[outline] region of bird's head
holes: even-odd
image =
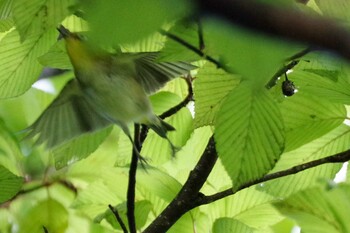
[[[93,55],[91,49],[86,41],[86,39],[83,35],[76,33],[71,32],[66,28],[64,26],[60,25],[60,27],[56,29],[58,30],[60,34],[60,38],[62,38],[65,40],[67,52],[74,67],[77,68],[85,67],[89,67],[89,63],[93,61]]]

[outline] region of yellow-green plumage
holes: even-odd
[[[146,53],[132,53],[112,54],[102,51],[91,50],[84,41],[80,39],[79,35],[70,32],[62,26],[59,30],[66,42],[67,53],[74,68],[76,79],[70,81],[53,102],[30,128],[31,130],[29,137],[39,134],[38,143],[46,142],[48,147],[53,147],[82,134],[100,129],[112,124],[118,124],[132,141],[127,124],[135,122],[147,125],[163,138],[167,138],[166,133],[174,128],[157,117],[152,110],[148,95],[162,87],[166,82],[176,77],[186,74],[196,67],[184,62],[155,62],[158,53],[154,52]]]

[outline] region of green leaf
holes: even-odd
[[[78,137],[68,142],[58,146],[52,151],[55,161],[56,170],[62,168],[72,163],[80,160],[87,157],[99,147],[99,146],[106,138],[110,133],[113,127],[109,127],[102,130],[92,133],[85,134]]]
[[[292,55],[297,51],[293,44],[289,44],[278,40],[267,37],[261,34],[255,33],[238,27],[234,27],[222,21],[216,20],[203,22],[203,26],[207,31],[207,43],[221,55],[226,67],[234,72],[243,76],[243,79],[253,80],[257,86],[261,86],[267,83],[267,82],[274,74],[278,70],[283,66],[283,63],[286,58]]]
[[[300,71],[296,70],[289,74],[288,78],[293,81],[296,86],[298,87],[298,91],[307,93],[316,97],[319,97],[330,101],[335,102],[346,104],[350,104],[350,84],[348,79],[348,75],[346,71],[340,73],[336,82],[331,79],[312,73],[304,71]]]
[[[106,0],[104,1],[81,1],[82,7],[86,14],[86,18],[89,23],[91,30],[90,37],[96,44],[113,45],[124,43],[130,43],[149,35],[157,30],[165,23],[183,16],[187,14],[189,6],[186,1],[171,1],[143,0],[135,2],[123,1]]]
[[[42,34],[45,31],[49,29],[57,26],[69,13],[68,7],[74,4],[74,0],[62,0],[58,1],[54,0],[15,0],[13,7],[13,15],[16,25],[21,37],[21,41],[26,40],[28,36],[38,33]]]
[[[29,232],[36,233],[42,233],[44,226],[48,232],[65,232],[65,230],[68,226],[68,213],[64,206],[56,200],[52,199],[48,199],[40,202],[36,205],[27,213],[30,218],[25,218],[19,225],[20,230],[18,231],[21,233],[25,233]]]
[[[220,218],[215,221],[213,227],[213,233],[230,233],[234,232],[247,233],[251,233],[255,232],[254,229],[253,229],[241,222],[234,219],[228,218]]]
[[[208,214],[210,219],[216,219],[224,217],[228,217],[233,218],[245,224],[250,227],[255,228],[261,229],[274,224],[280,221],[283,217],[274,207],[271,203],[275,200],[275,197],[263,192],[257,191],[255,186],[248,188],[243,190],[229,197],[219,200],[214,203],[205,207],[201,207],[201,210]]]
[[[289,151],[297,148],[309,142],[322,136],[343,123],[346,118],[346,110],[343,104],[333,103],[326,100],[319,101],[321,100],[304,92],[296,93],[292,98],[285,98],[283,103],[281,104],[281,108],[286,130],[286,147],[285,151]]]
[[[39,57],[38,60],[43,66],[48,67],[60,69],[72,69],[72,66],[68,56],[66,52],[65,45],[63,40],[57,42],[51,47],[47,53]]]
[[[182,101],[180,97],[179,99],[179,96],[171,92],[161,91],[162,92],[158,92],[155,94],[150,96],[150,98],[149,98],[152,104],[153,110],[156,115],[159,115],[167,111],[173,107],[177,105]]]
[[[230,74],[222,70],[217,68],[213,64],[208,63],[200,69],[194,82],[195,111],[195,117],[194,122],[196,128],[206,125],[212,125],[215,121],[218,111],[222,105],[226,97],[230,92],[233,89],[238,85],[240,81],[240,77],[237,75]]]
[[[12,10],[12,5],[13,1],[11,0],[5,0],[0,2],[0,32],[4,32],[9,30],[9,29],[13,27]]]
[[[1,189],[0,196],[0,203],[2,203],[10,199],[17,194],[20,190],[24,182],[24,178],[22,177],[17,176],[4,167],[5,166],[0,165],[0,185]]]
[[[332,189],[319,188],[311,188],[297,193],[285,200],[275,204],[279,211],[289,217],[295,220],[302,229],[303,232],[336,233],[349,232],[350,230],[350,225],[348,220],[350,213],[350,203],[349,199],[350,193],[350,189],[349,185],[340,185]]]
[[[214,136],[217,143],[217,149],[220,157],[228,173],[231,178],[235,188],[244,183],[259,178],[271,170],[279,158],[284,148],[284,128],[281,114],[277,105],[269,94],[265,89],[258,90],[251,87],[248,83],[244,82],[231,92],[223,104],[219,112]]]
[[[0,71],[0,98],[14,97],[22,94],[30,88],[33,83],[37,80],[42,69],[40,65],[36,60],[38,56],[42,55],[54,42],[56,37],[54,31],[49,31],[43,34],[28,37],[24,43],[20,43],[17,31],[12,31],[5,36],[1,41],[0,46],[0,67],[3,67]]]
[[[276,172],[287,169],[300,164],[318,159],[344,151],[349,149],[350,145],[350,127],[345,125],[341,125],[327,134],[295,150],[283,154],[278,162],[272,172]],[[261,189],[273,195],[280,197],[285,197],[308,187],[318,186],[320,180],[326,180],[333,179],[341,167],[341,164],[328,164],[320,166],[301,172],[300,173],[264,183]]]

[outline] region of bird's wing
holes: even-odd
[[[169,81],[173,79],[182,75],[188,74],[190,70],[197,68],[197,67],[185,62],[157,62],[156,59],[159,54],[158,52],[148,52],[144,53],[139,53],[135,55],[134,64],[135,64],[136,74],[137,81],[141,84],[147,94],[150,94],[156,91],[165,85]]]
[[[38,137],[36,143],[40,144],[46,142],[47,148],[52,148],[64,142],[74,138],[84,133],[90,132],[107,127],[111,122],[99,115],[93,107],[88,103],[83,94],[76,79],[73,79],[67,83],[56,99],[52,102],[36,121],[32,125],[28,127],[28,133],[27,137],[31,138],[38,134]]]

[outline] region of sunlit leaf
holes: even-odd
[[[283,154],[278,162],[272,172],[276,172],[282,170],[287,169],[300,164],[344,151],[350,148],[350,126],[342,125],[327,134],[297,149]],[[308,187],[318,186],[320,180],[326,180],[333,179],[335,175],[341,167],[341,164],[327,164],[301,172],[297,174],[285,177],[265,183],[262,189],[274,195],[281,197],[285,197],[291,194]]]
[[[1,189],[0,196],[0,203],[2,203],[8,200],[17,194],[18,192],[21,188],[24,182],[24,178],[22,177],[17,176],[4,167],[5,166],[0,165],[0,185]]]
[[[14,1],[13,10],[13,14],[15,21],[17,27],[22,41],[26,40],[28,36],[39,33],[41,34],[45,31],[49,29],[57,26],[69,13],[68,7],[72,5],[76,1],[72,0],[62,0],[58,1],[54,0],[18,0]]]
[[[25,233],[29,232],[36,233],[42,233],[44,226],[48,232],[64,232],[68,225],[68,213],[64,206],[56,200],[52,199],[48,199],[40,202],[29,211],[28,216],[32,216],[29,218],[25,218],[19,225],[20,229],[19,233]]]
[[[68,56],[65,49],[64,42],[62,39],[61,41],[59,41],[51,47],[47,53],[39,57],[38,60],[43,66],[54,68],[63,69],[72,69],[72,65],[71,64]]]
[[[285,124],[286,130],[286,151],[292,150],[315,139],[320,137],[341,124],[342,124],[346,117],[346,110],[344,105],[330,102],[326,100],[320,101],[319,98],[309,95],[303,91],[290,98],[286,98],[281,105],[281,110]]]
[[[42,69],[41,65],[37,61],[37,57],[41,55],[48,50],[50,46],[54,43],[55,37],[55,31],[49,31],[43,34],[28,37],[25,42],[21,43],[17,31],[12,31],[1,40],[0,47],[0,67],[2,67],[0,71],[0,98],[13,97],[22,94],[30,88],[33,83],[37,80]]]
[[[217,69],[213,64],[207,63],[204,67],[200,69],[195,80],[194,85],[195,109],[195,126],[198,127],[206,125],[212,125],[216,119],[216,115],[226,97],[230,92],[233,89],[238,85],[240,81],[240,77],[237,75],[230,74],[220,69]]]
[[[247,233],[251,233],[255,232],[254,229],[253,229],[246,225],[234,219],[228,218],[220,218],[215,221],[213,227],[213,233],[230,233],[234,232]]]
[[[259,178],[273,168],[284,148],[284,128],[281,114],[278,107],[272,98],[266,90],[257,90],[246,83],[242,83],[228,95],[219,112],[214,136],[217,143],[217,149],[224,166],[232,180],[234,187],[238,187],[242,183]]]
[[[293,195],[285,200],[275,204],[279,211],[280,211],[287,216],[297,221],[298,225],[302,227],[303,231],[308,232],[331,233],[350,232],[350,225],[348,219],[350,212],[350,203],[349,199],[350,193],[350,187],[347,185],[340,185],[330,189],[320,188],[313,188],[304,190]]]

